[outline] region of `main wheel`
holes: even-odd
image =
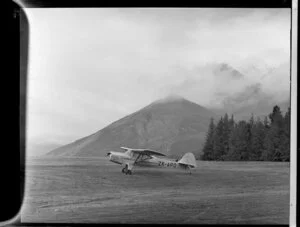
[[[128,170],[128,166],[126,164],[125,166],[122,170],[122,174],[123,173],[127,174]]]
[[[131,175],[132,173],[132,171],[130,170],[128,170],[128,174]]]

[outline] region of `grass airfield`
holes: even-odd
[[[211,224],[288,224],[289,218],[289,163],[269,162],[215,162],[197,161],[198,168],[191,171],[192,175],[181,169],[155,168],[133,168],[133,175],[126,175],[121,173],[121,166],[110,162],[104,158],[30,158],[27,162],[26,170],[25,195],[21,212],[21,222],[36,223],[146,223]]]

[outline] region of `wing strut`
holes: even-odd
[[[134,165],[142,154],[139,154],[135,160],[133,164]]]

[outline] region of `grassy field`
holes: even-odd
[[[217,223],[228,224],[288,224],[289,216],[289,163],[253,162],[211,162],[199,161],[197,169],[190,176],[186,171],[175,169],[135,168],[132,176],[121,174],[121,166],[112,163],[105,159],[99,158],[71,158],[43,159],[42,158],[29,160],[26,171],[26,190],[21,215],[21,222],[78,223],[184,223],[213,224]]]

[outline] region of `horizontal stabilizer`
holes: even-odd
[[[197,167],[195,157],[193,154],[194,153],[189,153],[191,152],[187,153],[177,162],[180,164],[187,165],[193,168],[196,168]]]

